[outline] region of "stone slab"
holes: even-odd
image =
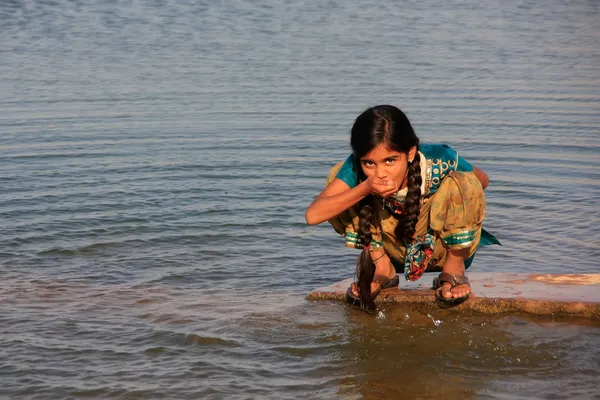
[[[451,309],[459,311],[472,311],[487,314],[510,313],[527,313],[541,315],[568,317],[580,317],[600,321],[600,274],[532,274],[510,273],[472,272],[467,274],[471,282],[472,294],[467,301]],[[426,274],[418,282],[405,282],[401,280],[400,287],[382,291],[376,300],[378,304],[395,303],[428,310],[440,309],[434,299],[434,292],[431,288],[432,281],[436,274]],[[353,280],[350,278],[325,287],[315,289],[307,296],[307,300],[328,300],[345,301],[345,292]]]

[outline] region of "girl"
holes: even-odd
[[[483,171],[467,162],[448,146],[421,144],[405,114],[397,108],[389,105],[381,105],[366,110],[356,120],[351,131],[351,145],[353,152],[345,161],[338,164],[331,170],[325,188],[307,209],[305,217],[311,226],[328,220],[337,232],[345,237],[347,247],[363,248],[357,263],[356,282],[347,290],[346,297],[350,303],[372,311],[375,307],[374,300],[381,290],[398,285],[396,271],[403,270],[406,280],[418,280],[425,271],[443,271],[434,282],[437,300],[446,303],[460,303],[468,298],[471,288],[464,271],[471,264],[475,251],[481,246],[498,242],[496,238],[481,228],[485,210],[484,190],[488,184],[488,177]]]

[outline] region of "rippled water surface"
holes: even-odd
[[[356,2],[156,1],[70,1],[14,0],[0,2],[0,373],[0,396],[29,399],[66,398],[389,398],[573,399],[599,397],[600,327],[595,323],[516,316],[485,317],[440,313],[431,316],[401,307],[387,307],[377,318],[336,303],[309,303],[303,298],[311,289],[351,276],[356,256],[328,226],[306,227],[302,213],[321,188],[329,168],[349,154],[348,132],[354,118],[367,106],[391,102],[406,111],[422,141],[447,143],[490,175],[486,225],[505,245],[480,251],[472,268],[482,271],[596,273],[600,254],[600,3],[593,1],[462,1]]]

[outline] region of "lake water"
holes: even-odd
[[[435,313],[431,316],[400,306],[384,308],[378,318],[336,303],[305,301],[308,291],[351,276],[357,255],[326,225],[307,227],[302,214],[320,189],[331,165],[349,155],[349,130],[356,115],[371,105],[390,102],[405,110],[423,142],[445,142],[489,174],[486,226],[504,245],[480,250],[471,269],[479,271],[597,273],[600,254],[600,9],[599,1],[371,1],[128,1],[6,0],[0,4],[0,397],[31,399],[66,398],[285,399],[324,398],[449,399],[600,398],[600,327],[597,323],[510,315],[490,317]]]

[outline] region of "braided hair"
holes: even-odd
[[[393,214],[399,221],[399,222],[395,230],[396,237],[402,240],[406,245],[412,242],[415,232],[416,223],[417,223],[420,212],[421,189],[422,179],[421,175],[420,158],[419,152],[417,151],[412,162],[409,163],[407,174],[408,182],[407,186],[408,190],[404,207],[404,214],[400,215]]]
[[[360,164],[361,158],[384,142],[391,149],[398,152],[407,153],[415,146],[417,150],[414,159],[409,163],[407,171],[408,191],[405,203],[405,213],[401,215],[392,214],[399,220],[395,232],[396,237],[406,244],[412,242],[420,210],[421,188],[422,181],[420,163],[420,156],[418,150],[419,140],[405,114],[399,109],[390,105],[381,105],[370,108],[362,113],[356,120],[351,131],[351,146],[353,151],[354,169],[361,181],[367,179]],[[359,236],[364,247],[362,252],[357,261],[356,275],[360,292],[361,307],[370,310],[375,308],[371,295],[370,285],[376,269],[370,254],[370,247],[372,240],[372,229],[376,223],[375,198],[370,194],[358,204],[360,210],[359,217]]]
[[[359,217],[358,231],[360,239],[363,245],[363,249],[357,261],[356,274],[356,281],[357,279],[360,294],[361,306],[367,310],[371,310],[375,309],[375,305],[371,296],[371,283],[373,279],[375,271],[375,265],[369,251],[372,239],[372,235],[371,228],[374,224],[375,214],[373,206],[367,203],[373,199],[371,195],[371,199],[367,200],[360,210]]]

